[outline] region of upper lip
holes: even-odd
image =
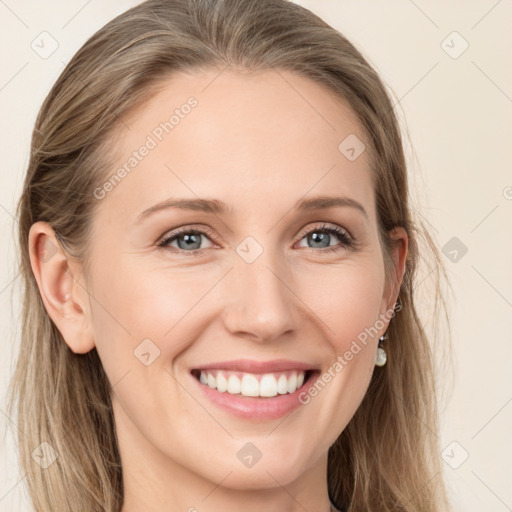
[[[205,370],[212,369],[238,371],[248,373],[268,373],[291,370],[316,370],[317,368],[310,364],[291,360],[282,359],[267,361],[261,361],[245,359],[237,359],[239,360],[222,361],[203,365],[192,368],[195,370]]]

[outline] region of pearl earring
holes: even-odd
[[[387,356],[385,350],[381,347],[381,343],[388,337],[382,336],[379,339],[379,345],[377,349],[376,359],[375,361],[375,365],[381,367],[385,365],[387,360]]]

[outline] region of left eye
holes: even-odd
[[[326,252],[346,249],[352,247],[354,242],[351,236],[344,230],[338,226],[330,227],[326,225],[314,228],[302,233],[302,237],[300,240],[306,239],[308,241],[318,245],[308,248],[320,248],[326,250],[320,252]],[[191,255],[197,255],[201,254],[204,248],[201,248],[201,235],[210,240],[214,233],[210,230],[187,229],[187,228],[172,233],[161,241],[158,246],[164,248],[172,246],[170,244],[176,242],[178,250]],[[336,246],[329,243],[332,239],[333,235],[342,242]]]
[[[310,230],[303,234],[303,238],[307,238],[307,240],[316,244],[320,242],[320,248],[326,248],[326,252],[340,250],[352,247],[353,243],[352,237],[344,230],[338,227],[321,226]],[[333,235],[341,241],[342,244],[331,246],[328,241],[332,240]],[[327,241],[327,245],[321,245],[326,241]]]
[[[196,250],[196,253],[201,243],[201,236],[207,237],[213,234],[209,231],[204,231],[192,229],[187,229],[172,233],[158,244],[161,247],[168,247],[170,243],[176,241],[178,244],[178,249],[183,250],[190,249]]]

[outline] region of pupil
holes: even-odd
[[[322,233],[318,234],[319,233],[314,233],[312,234],[311,235],[311,239],[312,237],[314,243],[317,243],[318,241],[327,240],[328,235],[326,233]],[[324,247],[325,247],[325,245],[321,246]]]
[[[194,234],[190,235],[186,234],[182,236],[183,240],[184,238],[185,246],[190,248],[191,244],[197,243],[198,236]]]

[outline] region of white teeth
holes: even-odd
[[[296,373],[292,373],[292,374],[288,379],[288,392],[290,393],[294,392],[297,388],[297,377]]]
[[[277,392],[280,394],[286,394],[288,391],[288,381],[286,377],[286,375],[282,374],[279,378],[277,382]]]
[[[227,380],[221,372],[219,372],[216,379],[217,385],[217,390],[220,392],[224,392],[227,390],[228,386]]]
[[[277,382],[275,376],[271,374],[266,374],[261,377],[259,392],[260,395],[266,397],[272,397],[277,395]]]
[[[228,390],[227,388],[228,393],[233,394],[239,394],[241,391],[241,383],[240,379],[236,376],[235,375],[231,375],[228,380]]]
[[[241,395],[255,397],[259,396],[259,384],[258,380],[254,375],[250,374],[244,374],[241,384]]]
[[[281,395],[294,392],[303,385],[305,376],[305,371],[296,371],[278,374],[271,373],[260,375],[245,373],[222,371],[200,371],[200,380],[201,383],[221,392],[227,392],[230,394],[239,394],[250,397],[273,397],[279,394]],[[244,375],[240,380],[239,375]]]

